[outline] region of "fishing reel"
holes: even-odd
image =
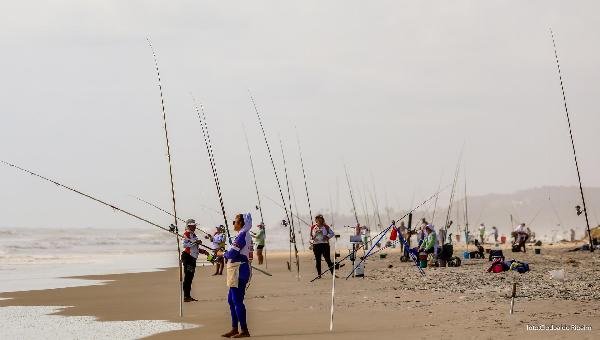
[[[581,206],[579,205],[575,206],[575,207],[577,215],[578,216],[579,216],[584,212],[581,210]]]
[[[172,224],[170,224],[169,229],[170,232],[176,234],[178,233],[178,227],[176,225]]]
[[[288,224],[286,220],[282,220],[281,222],[281,226],[284,227],[288,227]]]

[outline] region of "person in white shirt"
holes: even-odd
[[[320,214],[315,217],[315,224],[311,226],[310,233],[310,241],[315,258],[316,264],[316,269],[319,276],[322,274],[321,267],[321,257],[324,257],[331,273],[333,274],[333,263],[330,257],[330,250],[329,239],[334,238],[334,232],[325,222],[323,215]]]
[[[482,244],[484,244],[485,235],[485,231],[486,229],[484,223],[481,223],[478,229],[479,230],[480,242]]]
[[[516,244],[519,246],[519,250],[523,249],[521,250],[526,253],[526,249],[525,245],[526,241],[529,237],[528,230],[525,226],[525,223],[521,223],[520,225],[516,227],[514,231],[516,235]]]
[[[198,301],[191,296],[191,289],[196,267],[197,258],[200,253],[207,255],[209,254],[205,249],[200,249],[198,244],[202,242],[196,237],[195,230],[197,225],[194,219],[188,219],[186,222],[186,230],[183,235],[183,244],[184,250],[182,251],[181,258],[184,274],[183,286],[184,302],[189,302]]]

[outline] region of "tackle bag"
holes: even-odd
[[[510,265],[510,269],[513,270],[514,270],[522,274],[523,273],[528,272],[530,269],[528,263],[514,260],[512,260],[507,263]]]
[[[492,249],[489,254],[488,260],[491,261],[492,261],[497,258],[501,258],[503,262],[505,259],[505,258],[501,249]]]
[[[498,257],[494,259],[491,266],[488,268],[487,272],[499,273],[502,272],[506,271],[510,269],[510,265],[509,265],[503,261],[503,259]]]

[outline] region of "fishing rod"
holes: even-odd
[[[528,226],[535,221],[535,220],[539,215],[543,209],[544,208],[543,204],[534,215],[531,219],[526,225]]]
[[[579,185],[580,193],[583,205],[583,209],[585,217],[588,234],[590,248],[590,252],[594,252],[594,248],[591,234],[589,221],[584,194],[582,186],[582,182],[576,152],[573,136],[570,118],[567,105],[566,97],[558,55],[553,32],[550,27],[550,32],[554,49],[554,51],[557,68],[562,93],[562,97],[567,120],[572,148],[577,174]]]
[[[297,279],[300,280],[300,272],[299,274],[300,268],[299,259],[297,246],[296,242],[295,227],[293,217],[290,222],[291,222],[290,227],[290,266],[291,264],[291,247],[293,243],[293,245],[296,263],[297,275]],[[290,186],[289,181],[286,161],[283,144],[283,143],[280,137],[280,145],[284,170],[286,184],[287,194],[288,192],[289,211],[292,211],[292,207]]]
[[[373,195],[371,196],[374,196],[374,204],[376,212],[376,214],[379,224],[379,228],[380,230],[383,226],[383,224],[382,222],[379,208],[379,204],[377,196],[377,191],[374,179],[373,173],[371,171],[371,179],[373,187]]]
[[[311,224],[304,219],[300,217],[300,215],[296,213],[297,214],[292,213],[292,218],[294,218],[295,217],[306,225],[309,226],[311,226]],[[280,205],[278,202],[266,195],[264,195],[264,197],[280,208],[284,210],[284,206]]]
[[[548,200],[555,215],[560,225],[563,226],[561,219],[557,210],[553,204],[551,200],[551,197],[549,193],[548,196]]]
[[[353,208],[353,210],[356,222],[356,228],[354,233],[355,235],[360,237],[360,228],[359,230],[360,225],[357,212],[351,185],[350,182],[348,171],[345,163],[344,162],[344,167],[347,183],[352,204]],[[355,243],[352,243],[352,251],[344,258],[351,257],[352,266],[353,264],[354,266],[355,256],[356,252],[362,248],[364,243],[361,243],[361,245],[357,247]]]
[[[346,165],[344,163],[344,168],[346,176],[347,183],[351,200],[353,208],[354,215],[357,225],[359,225],[360,224],[358,218],[356,207],[353,194],[352,189],[350,182],[349,176]]]
[[[400,218],[392,222],[386,229],[379,233],[379,237],[376,241],[362,258],[357,265],[354,266],[350,274],[345,278],[348,279],[356,270],[370,255],[373,250],[390,229],[394,227],[395,228],[396,221],[400,221],[413,212],[434,198],[440,192],[436,192],[428,198],[422,202]],[[448,184],[442,191],[449,186]]]
[[[298,225],[299,228],[298,233],[300,235],[303,251],[306,251],[305,245],[302,232],[302,228],[300,226],[300,220],[298,217],[299,215],[298,210],[298,206],[295,194],[295,189],[294,191],[293,185],[291,188],[292,196],[294,204],[296,211],[296,218]],[[293,215],[292,218],[293,220]]]
[[[396,230],[398,238],[392,242],[388,245],[384,246],[373,252],[367,257],[369,257],[373,256],[382,251],[394,245],[394,244],[401,243],[406,248],[404,249],[408,249],[410,248],[406,240],[402,235],[401,231],[393,224],[393,228]],[[426,275],[422,268],[420,268],[417,258],[413,252],[409,251],[408,252],[409,256],[413,261],[422,275]]]
[[[287,208],[283,192],[277,171],[268,140],[264,127],[261,116],[253,96],[248,90],[252,105],[256,114],[257,118],[265,143],[274,174],[279,191],[282,202],[283,209],[285,210],[287,224],[290,229],[290,263],[291,261],[291,249],[292,235],[291,226],[290,215]],[[291,271],[291,268],[288,264],[288,270]]]
[[[402,220],[413,212],[432,199],[436,195],[443,191],[451,185],[447,185],[438,192],[433,195],[421,203],[405,214],[400,218],[392,222],[394,223]],[[381,236],[382,235],[386,235],[389,228],[387,228],[372,237],[371,240]],[[321,277],[332,267],[330,267],[321,274],[309,281],[312,282]],[[351,254],[349,254],[337,262],[334,262],[334,264],[340,264],[348,258],[349,258]],[[372,248],[380,242],[378,241],[374,243]],[[359,245],[357,251],[365,244]],[[353,269],[355,270],[358,265]]]
[[[132,197],[138,200],[139,201],[144,203],[152,207],[153,207],[162,212],[175,218],[174,214],[173,214],[166,210],[153,203],[152,203],[141,198],[136,196],[130,195]],[[199,228],[195,229],[203,233],[208,236],[213,236]],[[184,223],[187,221],[177,216],[177,220]]]
[[[435,225],[434,221],[437,207],[437,203],[438,201],[439,195],[437,195],[435,200],[434,203],[434,208],[432,214],[431,222],[434,226]],[[439,191],[442,181],[443,172],[440,176],[440,180],[439,181],[437,190]]]
[[[390,208],[388,198],[388,194],[387,190],[384,190],[385,208],[386,214],[389,222],[390,220],[391,222]]]
[[[377,211],[375,200],[373,196],[373,193],[369,191],[368,193],[368,197],[371,203],[373,209],[373,213],[372,215],[375,227],[378,232],[379,230],[380,232],[382,223]]]
[[[465,227],[467,238],[469,234],[468,209],[468,205],[467,186],[466,167],[465,165],[465,170],[463,171],[464,177],[464,191],[465,211]],[[468,239],[467,240],[466,245],[468,251],[468,244],[469,246]]]
[[[21,167],[3,160],[0,160],[3,164],[43,180],[51,183],[92,200],[103,205],[111,208],[115,211],[123,213],[129,216],[172,234],[179,239],[186,239],[186,237],[178,233],[177,226],[172,224],[168,227],[164,227],[143,217],[130,212],[115,205],[102,200],[72,187],[71,187],[27,169]],[[214,252],[216,250],[203,244],[199,239],[196,244],[201,247]],[[272,276],[272,274],[251,265],[251,267],[268,276]]]
[[[0,160],[3,164],[53,184],[67,190],[71,191],[94,201],[101,204],[109,207],[116,211],[123,213],[138,220],[142,221],[172,234],[176,236],[179,239],[185,239],[185,237],[178,233],[177,226],[173,224],[168,227],[162,226],[145,218],[130,212],[113,204],[100,199],[67,185],[61,183],[53,179],[46,177],[35,172],[6,161]],[[207,249],[215,250],[211,248],[199,243],[199,245]]]
[[[302,151],[299,136],[297,129],[296,128],[296,133],[298,148],[300,159],[302,172],[303,174],[305,188],[306,196],[308,204],[310,220],[313,221],[313,217],[312,213],[311,204],[308,188],[307,182],[307,178],[305,169],[304,165]]]
[[[201,126],[201,130],[203,135],[204,141],[206,147],[209,160],[215,184],[220,205],[225,227],[227,233],[228,243],[231,244],[232,240],[231,235],[229,229],[228,221],[221,189],[213,151],[206,116],[203,105],[201,104],[198,106],[194,97],[191,93],[194,109],[196,113]]]
[[[167,153],[167,157],[169,168],[170,182],[174,223],[176,229],[178,222],[176,208],[176,203],[172,165],[168,132],[166,114],[165,104],[162,87],[161,79],[157,57],[149,36],[147,37],[147,41],[152,53],[154,61],[157,78],[157,82],[160,94],[162,114],[166,145]],[[179,307],[180,317],[183,317],[183,267],[181,257],[181,248],[179,238],[176,238],[178,254],[179,264],[180,297]]]
[[[451,210],[454,199],[455,192],[456,190],[456,186],[458,179],[462,157],[464,149],[464,143],[459,154],[459,157],[455,171],[454,178],[450,195],[449,202],[449,206],[447,211],[445,224],[444,227],[446,231],[447,232],[450,222],[450,218]]]
[[[334,224],[334,213],[332,201],[331,194],[330,190],[328,194],[329,202],[331,217],[331,225],[333,228]]]
[[[362,207],[363,215],[365,218],[366,224],[367,226],[371,225],[370,222],[368,211],[367,194],[364,182],[363,180],[363,189],[365,192],[360,191],[360,187],[359,189],[359,193],[362,203]]]
[[[261,201],[258,187],[256,177],[252,154],[245,126],[242,123],[242,128],[247,146],[249,157],[253,178],[256,193],[257,197],[258,207],[257,205],[260,215],[261,219],[261,223],[263,226],[263,231],[266,240],[266,226],[264,226],[264,220]],[[265,267],[268,268],[267,255],[267,250],[265,246],[262,251],[264,251]]]

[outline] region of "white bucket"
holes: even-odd
[[[364,262],[358,265],[355,272],[355,276],[358,277],[363,277],[364,275]]]
[[[560,281],[564,281],[566,277],[564,269],[561,269],[557,270],[553,270],[549,271],[549,273],[552,277],[552,278]]]

